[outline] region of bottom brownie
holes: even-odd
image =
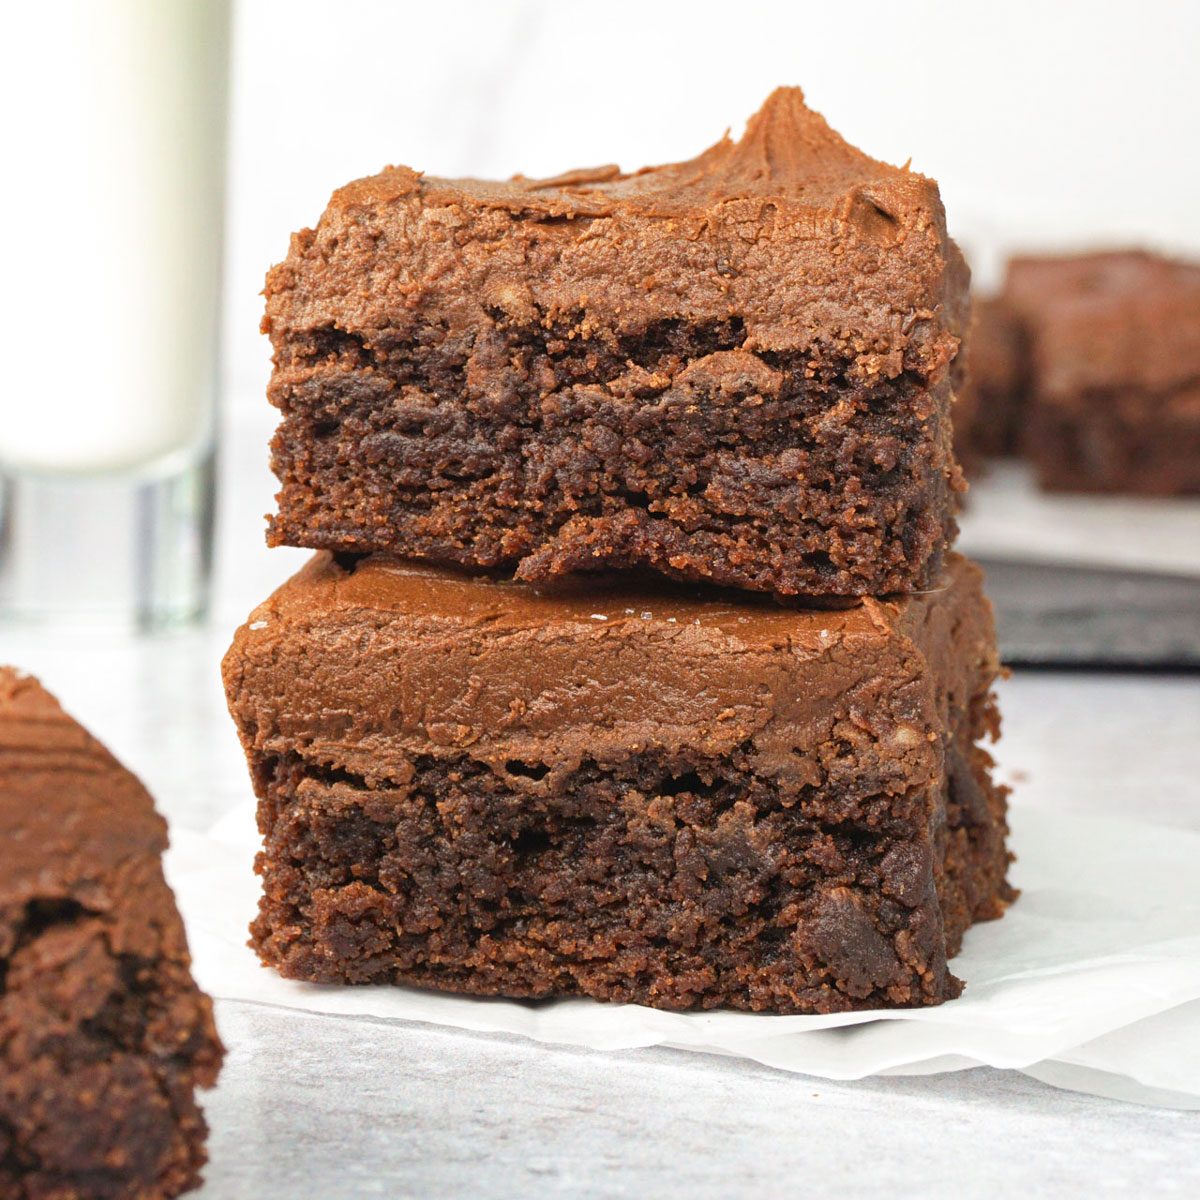
[[[199,1183],[206,1128],[193,1091],[215,1081],[223,1053],[213,1022],[210,1000],[193,983],[184,931],[159,863],[167,832],[146,791],[33,680],[0,667],[0,1196],[5,1200],[148,1200],[176,1196]]]
[[[993,785],[982,740],[998,731],[990,687],[998,671],[990,615],[975,568],[954,557],[941,590],[892,603],[867,601],[843,612],[800,611],[663,587],[547,592],[372,559],[347,570],[323,555],[251,616],[225,660],[226,686],[260,796],[263,896],[252,939],[263,960],[289,977],[322,982],[393,982],[478,994],[534,998],[574,994],[660,1006],[815,1012],[939,1003],[962,990],[946,966],[972,921],[999,916],[1007,903],[1004,789]]]

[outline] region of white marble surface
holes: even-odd
[[[1069,1196],[1200,1193],[1200,1121],[1195,1114],[1150,1109],[1057,1090],[1021,1076],[986,1070],[928,1077],[833,1083],[786,1075],[744,1062],[668,1051],[603,1054],[414,1025],[313,1016],[240,1003],[222,1003],[217,1014],[231,1053],[219,1086],[207,1102],[213,1133],[205,1200],[470,1194],[478,1196],[690,1194],[716,1197],[746,1190],[855,1195],[890,1193]],[[304,555],[262,549],[259,516],[270,504],[259,427],[236,429],[226,461],[218,605],[209,628],[156,638],[0,628],[0,657],[35,672],[149,784],[175,826],[201,830],[249,794],[240,753],[223,707],[216,667],[235,621]],[[1029,804],[1200,828],[1196,749],[1200,720],[1200,683],[1192,676],[1017,674],[1000,688],[1007,729],[999,753],[1002,772]]]
[[[208,1111],[215,1130],[204,1200],[399,1196],[564,1197],[895,1196],[1015,1197],[1195,1195],[1200,1186],[1200,1146],[1196,1114],[1136,1107],[1053,1090],[1019,1075],[982,1070],[927,1078],[881,1078],[850,1084],[805,1080],[740,1061],[666,1051],[602,1054],[447,1031],[427,1026],[393,1027],[225,1005],[219,1016],[233,1051]]]

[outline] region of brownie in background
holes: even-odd
[[[198,1184],[207,1126],[193,1096],[197,1087],[213,1085],[224,1054],[214,1027],[210,1000],[193,984],[185,934],[160,866],[167,831],[144,787],[30,678],[0,667],[0,1196],[7,1200],[152,1200],[175,1196]]]
[[[270,542],[358,553],[379,552],[506,571],[530,582],[582,570],[641,567],[679,578],[787,595],[863,595],[913,591],[935,585],[955,529],[953,492],[962,485],[951,453],[950,374],[966,321],[968,272],[947,230],[936,182],[876,161],[846,143],[790,88],[772,95],[737,143],[727,137],[693,160],[627,174],[608,166],[543,180],[438,179],[398,166],[338,190],[316,228],[294,235],[287,259],[269,273],[265,322],[275,352],[269,396],[282,415],[272,454],[281,487]]]
[[[1035,468],[1040,485],[1047,490],[1175,495],[1200,493],[1200,266],[1134,249],[1072,256],[1015,258],[1009,266],[1001,302],[1020,323],[1029,350],[1027,411],[1020,446]]]
[[[891,601],[867,599],[841,611],[796,610],[747,595],[594,576],[550,591],[374,556],[347,567],[323,553],[249,617],[224,660],[225,686],[259,798],[263,895],[252,938],[263,961],[290,978],[320,982],[409,984],[455,992],[530,998],[575,995],[675,1009],[714,1007],[812,1013],[938,1004],[962,990],[947,965],[971,922],[999,916],[1006,906],[1005,789],[993,783],[984,741],[998,732],[991,687],[999,671],[991,614],[977,569],[953,554],[936,590]]]
[[[1012,456],[1018,452],[1024,411],[1023,399],[1027,381],[1025,345],[1021,325],[1001,297],[974,297],[972,305],[972,320],[967,344],[965,380],[958,393],[954,416],[955,452],[969,478],[980,474],[986,460]]]

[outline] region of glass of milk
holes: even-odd
[[[39,0],[8,12],[0,58],[0,94],[3,98],[6,182],[0,190],[0,226],[6,238],[1,293],[5,369],[0,374],[0,619],[68,617],[160,627],[192,620],[205,611],[212,546],[218,310],[221,270],[229,16],[228,0]]]

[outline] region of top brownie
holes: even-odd
[[[967,315],[967,269],[947,232],[937,185],[921,175],[875,161],[840,139],[793,88],[774,92],[737,143],[727,137],[692,161],[625,174],[612,167],[507,183],[435,179],[398,166],[337,191],[316,229],[294,235],[288,258],[268,274],[265,326],[276,352],[269,396],[283,414],[272,452],[281,487],[271,542],[363,553],[377,551],[506,571],[533,580],[579,570],[625,566],[784,595],[852,595],[910,591],[932,584],[954,533],[952,492],[960,485],[950,449],[951,370]]]

